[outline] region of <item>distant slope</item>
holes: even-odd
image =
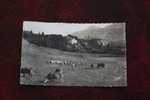
[[[95,26],[88,27],[87,29],[80,31],[72,33],[73,36],[77,36],[78,38],[85,39],[89,39],[87,38],[93,39],[93,38],[95,39],[96,38],[105,40],[110,41],[125,41],[125,24],[123,23],[118,24],[117,22],[117,24],[113,24],[108,26],[104,28],[100,28]]]

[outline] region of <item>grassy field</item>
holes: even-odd
[[[126,58],[124,57],[103,57],[99,54],[90,54],[82,53],[66,52],[54,49],[36,46],[36,45],[30,43],[23,39],[22,46],[22,51],[21,68],[28,68],[32,67],[34,73],[32,76],[20,77],[20,84],[29,85],[43,85],[42,80],[43,82],[44,78],[48,73],[48,72],[52,72],[57,68],[59,68],[63,70],[63,81],[57,82],[50,82],[46,85],[58,86],[56,85],[63,86],[105,86],[103,87],[112,86],[125,86],[127,85],[127,81],[126,70],[127,72],[126,65]],[[53,58],[62,61],[71,61],[75,63],[80,63],[76,68],[72,69],[70,65],[51,64],[47,63],[50,58]],[[91,69],[90,64],[94,64],[101,62],[105,63],[105,67],[103,68],[92,68]]]

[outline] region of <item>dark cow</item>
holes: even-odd
[[[103,63],[99,63],[95,64],[90,64],[90,67],[93,68],[104,68],[105,66],[105,64]]]
[[[44,83],[46,83],[50,81],[60,80],[63,76],[62,74],[62,70],[61,69],[57,69],[53,72],[49,72],[45,78]]]
[[[97,63],[97,68],[104,68],[105,66],[105,64],[103,63]]]
[[[31,72],[32,68],[21,68],[21,69],[20,73],[24,76],[23,77],[27,76],[25,75],[32,76],[32,70]]]
[[[90,64],[90,67],[93,68],[94,68],[94,64]]]

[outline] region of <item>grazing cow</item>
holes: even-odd
[[[45,78],[44,83],[46,83],[50,81],[61,80],[63,76],[62,74],[62,70],[61,69],[57,69],[53,72],[49,72]]]
[[[105,64],[103,63],[97,63],[94,67],[94,64],[90,64],[90,67],[93,68],[104,68],[105,66]]]
[[[73,70],[77,67],[75,63],[72,63],[71,66],[72,70]]]
[[[97,63],[97,68],[104,68],[105,66],[105,64],[103,63]]]
[[[47,62],[50,64],[63,64],[63,62],[58,60],[51,60]]]
[[[26,75],[31,76],[32,76],[32,68],[21,68],[21,71],[20,72],[23,76],[24,78]]]
[[[69,65],[69,61],[64,61],[64,65]]]
[[[90,67],[93,68],[94,68],[94,64],[90,64]]]

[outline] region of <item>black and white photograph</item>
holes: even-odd
[[[126,22],[114,23],[76,23],[54,22],[48,22],[28,21],[24,21],[23,23],[21,53],[20,79],[20,85],[30,85],[53,86],[78,86],[101,87],[123,87],[127,86],[127,74],[126,43]]]

